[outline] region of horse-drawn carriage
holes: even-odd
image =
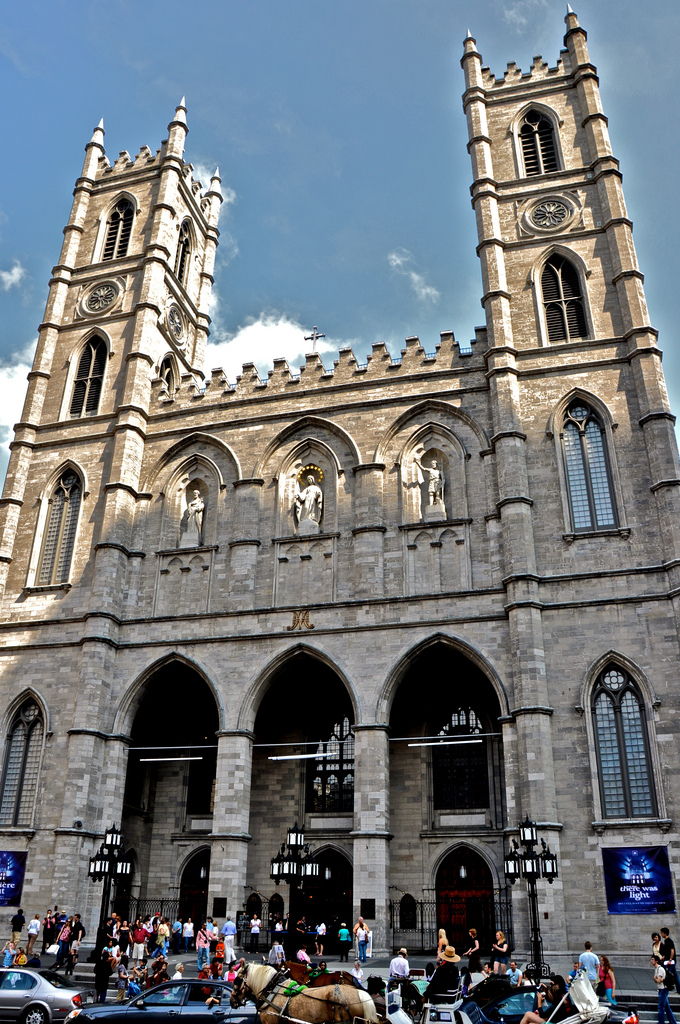
[[[311,986],[292,978],[289,971],[247,962],[239,970],[234,981],[231,997],[232,1008],[240,1006],[249,999],[255,1002],[261,1024],[334,1024],[341,1021],[374,1023],[386,1018],[389,1024],[519,1024],[527,1011],[536,1011],[539,989],[535,986],[512,987],[501,979],[493,978],[479,984],[469,995],[463,996],[460,992],[450,993],[433,1003],[404,999],[399,987],[388,991],[384,1018],[379,1014],[369,993],[356,985],[350,975],[317,977]],[[546,1018],[546,1024],[557,1019],[563,1024],[604,1024],[610,1015],[609,1007],[600,1003],[585,972],[580,971],[569,986],[568,995]]]

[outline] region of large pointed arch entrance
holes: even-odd
[[[346,685],[334,668],[308,649],[297,649],[279,665],[271,677],[255,717],[251,795],[251,822],[258,822],[248,849],[248,877],[256,889],[267,892],[272,884],[269,878],[270,860],[277,853],[290,827],[298,823],[320,867],[318,879],[306,880],[302,890],[278,887],[284,903],[283,919],[293,930],[304,914],[310,940],[316,925],[323,920],[330,934],[336,920],[347,920],[352,914],[352,871],[350,860],[354,814],[354,708]]]
[[[202,676],[190,665],[178,658],[163,663],[145,682],[139,694],[132,724],[124,798],[122,831],[138,856],[129,912],[145,913],[150,906],[167,916],[177,913],[181,902],[186,914],[206,914],[210,849],[200,840],[212,831],[212,821],[219,721],[218,709],[212,691]],[[191,849],[201,847],[178,876],[178,866]]]
[[[506,709],[500,685],[473,652],[443,637],[435,637],[410,656],[396,687],[390,715],[390,790],[401,798],[391,802],[391,884],[402,896],[392,899],[391,914],[394,942],[402,941],[410,949],[427,951],[436,946],[438,928],[446,927],[449,940],[457,947],[468,948],[467,933],[474,926],[486,940],[496,927],[508,930],[508,895],[494,886],[494,875],[503,869],[503,831],[506,825],[505,785],[501,719]],[[422,836],[419,858],[414,855],[414,833]]]

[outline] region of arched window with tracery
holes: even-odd
[[[40,560],[36,579],[37,585],[46,586],[68,582],[70,574],[82,498],[82,483],[77,474],[69,467],[60,477],[49,499]]]
[[[579,275],[573,264],[566,257],[555,253],[546,263],[541,274],[541,286],[548,340],[552,342],[570,341],[587,337],[587,327],[584,302]]]
[[[97,335],[93,335],[85,344],[81,353],[74,382],[70,410],[70,416],[96,415],[98,411],[102,388],[107,354],[107,347],[104,339]]]
[[[44,726],[40,710],[34,699],[27,699],[13,718],[8,732],[0,798],[0,824],[14,826],[32,824],[43,740]]]
[[[134,216],[134,210],[132,202],[125,198],[121,198],[116,204],[111,212],[107,221],[105,238],[102,254],[102,261],[108,261],[127,255]]]
[[[462,706],[455,709],[435,734],[443,740],[442,745],[433,747],[432,758],[433,802],[434,810],[459,810],[482,809],[489,807],[489,784],[486,741],[482,735],[485,731],[478,714],[473,708]]]
[[[654,816],[657,812],[650,758],[644,705],[641,693],[630,675],[616,665],[608,665],[599,676],[593,691],[591,708],[596,749],[603,818],[630,818]]]
[[[327,738],[319,742],[315,758],[310,759],[307,774],[307,792],[306,807],[308,812],[340,812],[353,810],[354,792],[354,738],[349,718],[346,717],[334,724]]]
[[[558,154],[555,137],[555,131],[553,122],[547,115],[535,109],[531,109],[523,116],[519,129],[519,136],[524,167],[525,176],[534,176],[554,171],[559,169]]]
[[[568,405],[564,418],[562,433],[562,446],[572,528],[576,531],[612,528],[617,525],[617,520],[605,431],[602,421],[592,408],[580,398]]]
[[[171,356],[166,356],[162,362],[159,371],[159,376],[164,384],[165,390],[169,396],[173,396],[175,391],[176,385],[174,364]]]
[[[181,283],[186,285],[187,281],[191,252],[191,230],[188,220],[181,225],[179,236],[175,267],[175,272],[176,276]]]

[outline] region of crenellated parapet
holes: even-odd
[[[253,361],[243,364],[241,372],[232,383],[222,368],[214,368],[205,383],[193,374],[182,374],[179,384],[171,391],[164,380],[157,378],[152,383],[151,408],[160,411],[164,406],[189,407],[198,401],[205,403],[231,396],[236,400],[251,399],[294,391],[339,387],[364,381],[388,381],[394,378],[456,370],[484,369],[483,353],[486,349],[486,330],[478,327],[475,340],[462,348],[450,332],[443,332],[434,350],[429,353],[417,337],[407,337],[398,357],[393,356],[384,342],[375,343],[365,360],[358,359],[351,347],[341,348],[331,367],[326,365],[318,352],[308,353],[298,372],[294,372],[285,358],[274,359],[272,367],[263,378]]]

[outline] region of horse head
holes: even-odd
[[[247,984],[247,964],[244,963],[239,969],[234,979],[230,999],[230,1004],[232,1008],[237,1008],[245,1004],[249,997],[249,990]]]

